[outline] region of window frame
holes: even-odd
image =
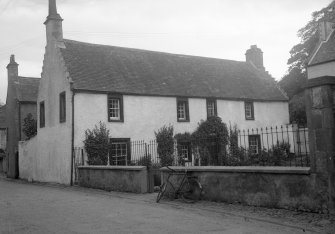
[[[248,120],[255,120],[254,109],[254,103],[251,101],[246,101],[245,100],[244,105],[245,119]],[[251,111],[251,116],[248,116],[247,113],[247,107],[249,104],[251,108],[250,113]]]
[[[114,166],[125,166],[130,164],[131,160],[131,143],[130,138],[109,138],[109,157],[108,162],[109,160],[109,165]],[[116,143],[116,144],[120,143],[119,144],[125,143],[127,148],[127,153],[126,157],[125,164],[112,164],[112,159],[111,161],[112,155],[111,156],[112,145]]]
[[[188,98],[181,98],[177,97],[176,102],[177,118],[177,122],[190,122],[189,109],[189,103]],[[179,113],[178,110],[179,104],[180,102],[185,103],[185,119],[183,119],[179,118],[178,113]]]
[[[40,104],[39,107],[39,122],[40,122],[39,126],[40,128],[44,128],[45,126],[45,101],[42,101],[38,104]],[[43,105],[43,108],[42,107]],[[43,110],[43,113],[42,111]]]
[[[66,92],[64,91],[59,94],[59,122],[62,123],[66,122]]]
[[[207,98],[206,100],[206,104],[207,118],[214,116],[217,116],[217,99],[211,98]],[[209,113],[209,106],[208,106],[210,102],[213,102],[214,104],[214,115],[210,116]]]
[[[180,156],[182,148],[180,147],[186,146],[188,151],[188,156],[186,161],[184,157],[185,162],[192,162],[192,146],[190,141],[177,141],[177,151],[178,157]]]
[[[123,111],[124,113],[123,102],[123,96],[119,94],[108,94],[107,97],[107,114],[108,122],[124,122],[124,116]],[[120,101],[119,102],[119,119],[111,119],[111,114],[110,107],[111,101],[112,99]]]
[[[259,134],[254,134],[252,135],[248,135],[248,141],[249,147],[248,147],[251,153],[251,154],[256,155],[254,154],[259,154],[260,153],[262,148],[261,143],[261,138]],[[251,152],[251,144],[250,144],[252,140],[251,138],[254,138],[256,140],[257,144],[256,149],[256,153],[255,152]]]

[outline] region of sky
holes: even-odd
[[[245,52],[252,45],[256,45],[263,50],[265,68],[276,80],[280,80],[287,71],[287,63],[290,49],[299,42],[297,31],[305,25],[311,18],[311,13],[327,6],[332,0],[184,0],[57,0],[58,12],[64,20],[63,25],[64,38],[93,43],[174,53],[245,61]],[[44,52],[46,43],[44,22],[48,13],[48,0],[0,0],[0,102],[5,102],[7,89],[7,66],[10,55],[14,54],[19,67],[19,76],[40,77],[42,68]]]

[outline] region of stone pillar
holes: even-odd
[[[311,171],[316,177],[316,192],[320,194],[324,203],[323,207],[334,214],[335,210],[335,157],[334,153],[335,143],[335,77],[328,76],[310,79],[309,78],[305,92],[307,120],[309,135],[309,144],[311,159]]]

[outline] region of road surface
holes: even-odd
[[[221,210],[206,209],[201,203],[187,204],[176,201],[163,201],[158,204],[154,202],[155,194],[149,194],[141,195],[102,191],[75,187],[66,187],[53,185],[33,184],[0,178],[0,233],[128,233],[224,233],[235,234],[270,233],[274,234],[279,233],[312,233],[311,231],[289,226],[228,214]]]

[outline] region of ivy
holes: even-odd
[[[23,129],[22,130],[25,135],[26,135],[27,139],[29,139],[33,137],[37,134],[37,122],[33,117],[31,113],[29,113],[24,119]]]

